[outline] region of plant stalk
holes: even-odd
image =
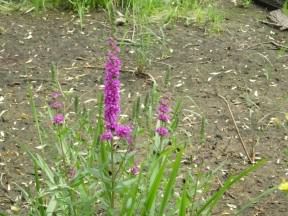
[[[115,201],[115,194],[114,190],[115,184],[115,180],[114,165],[114,153],[113,140],[109,143],[111,143],[111,153],[110,151],[111,155],[111,201],[110,206],[111,204],[111,209],[114,210],[115,204],[114,199]]]

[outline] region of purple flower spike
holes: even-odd
[[[160,135],[158,136],[164,137],[169,135],[169,132],[167,128],[163,127],[160,127],[156,129],[156,132]]]
[[[108,53],[105,65],[104,86],[104,110],[105,132],[101,136],[101,140],[105,140],[109,141],[113,139],[113,136],[117,136],[122,139],[125,139],[130,144],[132,140],[131,132],[132,134],[132,129],[130,126],[124,125],[119,124],[118,122],[121,110],[120,105],[120,79],[121,61],[118,55],[120,50],[113,38],[109,39],[110,50]]]
[[[115,132],[117,136],[125,140],[129,143],[131,143],[132,139],[132,128],[130,126],[126,125],[117,125]]]
[[[168,122],[170,119],[170,115],[168,114],[172,111],[171,110],[169,106],[169,103],[170,101],[168,97],[165,97],[161,98],[159,107],[158,107],[157,111],[158,115],[158,119],[163,122]]]
[[[103,141],[109,141],[113,139],[113,136],[111,131],[105,131],[101,136],[100,140],[101,139]]]
[[[53,124],[58,125],[62,125],[64,122],[64,115],[62,114],[56,114],[53,119]]]
[[[109,42],[112,50],[108,54],[105,66],[104,91],[104,116],[106,129],[109,130],[113,131],[116,129],[118,121],[119,116],[121,111],[120,106],[120,81],[119,79],[121,66],[121,62],[117,55],[119,51],[120,51],[115,42],[111,39]]]

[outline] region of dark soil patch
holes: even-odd
[[[266,165],[237,184],[230,192],[231,196],[225,195],[220,205],[215,211],[214,215],[232,215],[229,204],[240,206],[264,190],[279,184],[282,178],[287,177],[287,157],[286,153],[288,134],[284,127],[276,127],[275,121],[286,121],[283,113],[287,112],[288,96],[287,89],[288,55],[269,42],[287,43],[287,32],[280,32],[259,22],[259,20],[265,19],[266,11],[255,6],[244,10],[224,1],[225,20],[222,34],[207,34],[206,28],[193,25],[185,26],[181,21],[164,30],[167,41],[166,48],[174,50],[167,57],[163,57],[157,46],[151,48],[155,53],[152,63],[145,68],[145,72],[154,76],[161,92],[170,91],[174,97],[182,100],[184,111],[181,129],[192,136],[191,150],[186,157],[193,160],[202,159],[207,167],[213,169],[221,163],[226,162],[219,176],[220,181],[224,181],[228,173],[236,173],[248,166],[227,107],[224,102],[217,94],[225,96],[230,104],[243,137],[249,149],[258,141],[255,150],[258,157],[267,159]],[[0,210],[12,214],[10,207],[16,203],[25,208],[25,203],[21,202],[20,193],[15,184],[32,187],[33,169],[31,162],[20,146],[25,145],[36,151],[35,147],[39,145],[29,103],[28,90],[31,85],[37,90],[35,99],[39,110],[46,105],[45,99],[51,90],[49,82],[50,78],[49,70],[51,62],[56,62],[59,72],[59,78],[64,90],[72,90],[81,97],[81,102],[95,97],[101,85],[102,70],[106,49],[106,43],[111,31],[103,13],[98,11],[87,16],[85,29],[80,31],[74,15],[49,12],[38,15],[12,13],[8,15],[0,13],[1,26],[4,30],[0,36],[0,98],[4,99],[0,104],[0,131],[4,133],[0,143]],[[122,51],[124,70],[122,77],[123,85],[123,103],[130,104],[137,97],[151,88],[150,81],[125,70],[133,70],[136,66],[135,54],[131,54],[132,46],[127,45]],[[287,215],[287,199],[281,192],[275,192],[247,211],[243,215],[253,215],[282,216]],[[201,120],[191,110],[202,115],[207,119],[206,130],[207,140],[199,149]],[[171,72],[170,85],[165,87],[164,76],[169,69]],[[272,125],[271,117],[277,118]],[[131,98],[125,97],[130,92]],[[123,30],[118,29],[120,35]]]

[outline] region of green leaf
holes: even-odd
[[[49,202],[46,210],[47,216],[53,216],[55,210],[57,206],[57,202],[54,195],[53,197],[52,195],[52,197]]]
[[[131,188],[137,180],[136,178],[129,178],[131,179],[121,180],[123,181],[118,181],[116,186],[115,189],[117,191],[123,190]]]
[[[142,212],[142,216],[148,215],[152,215],[150,211],[152,208],[152,207],[154,204],[157,194],[157,192],[161,182],[167,162],[167,157],[164,157],[162,162],[158,170],[157,170],[158,172],[156,176],[151,183],[152,183],[149,192],[148,190],[147,198],[145,202],[145,206]],[[157,167],[159,166],[155,166],[155,168]]]
[[[126,197],[122,207],[121,214],[119,215],[124,215],[131,216],[135,215],[134,208],[135,205],[137,201],[136,198],[138,190],[139,185],[142,178],[143,172],[139,172],[141,173],[137,176],[137,183],[132,186],[131,189],[127,195],[127,197]],[[140,170],[142,170],[141,168]]]
[[[180,101],[178,101],[175,108],[174,109],[174,114],[172,119],[170,129],[171,127],[171,131],[175,131],[178,126],[179,122],[179,117],[182,105]]]
[[[235,214],[235,216],[240,215],[246,210],[246,209],[251,207],[251,206],[256,204],[260,200],[264,197],[267,196],[272,193],[276,190],[278,186],[276,186],[266,190],[254,198],[252,199],[240,208]]]
[[[159,215],[164,215],[164,210],[171,195],[171,192],[176,180],[177,174],[181,164],[182,152],[184,150],[182,150],[178,152],[175,160],[173,164],[172,171],[170,175],[169,181],[168,182],[164,191],[164,196],[162,200],[160,208]]]
[[[187,201],[188,201],[187,196],[186,186],[184,186],[184,187],[181,198],[179,213],[179,216],[184,216],[186,215]]]
[[[217,203],[221,198],[226,191],[231,188],[232,185],[239,181],[243,177],[254,171],[264,164],[266,161],[263,160],[251,166],[244,170],[239,174],[238,175],[229,177],[225,182],[222,188],[220,188],[220,190],[214,193],[206,203],[197,211],[196,215],[198,216],[202,215],[203,212],[210,212]]]
[[[50,182],[50,183],[55,184],[54,177],[54,175],[52,171],[49,167],[48,165],[39,154],[35,154],[35,155],[28,151],[28,152],[32,159],[35,164],[43,171],[44,171]],[[36,176],[36,173],[35,174]]]

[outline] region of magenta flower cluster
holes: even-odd
[[[53,120],[53,124],[56,125],[62,125],[64,123],[64,119],[65,119],[63,114],[58,112],[64,107],[64,106],[63,102],[59,100],[62,94],[58,92],[54,92],[50,95],[51,99],[48,104],[49,104],[50,108],[56,111],[58,113],[54,115]]]
[[[53,124],[58,125],[62,125],[64,122],[64,115],[60,113],[58,114],[56,114],[53,118]]]
[[[49,104],[50,108],[55,109],[53,110],[58,110],[63,108],[64,106],[63,102],[60,100],[59,100],[61,96],[61,93],[57,92],[53,92],[53,94],[52,92],[50,96],[51,98],[51,99],[48,104]]]
[[[169,135],[169,132],[167,128],[165,127],[158,127],[156,130],[156,132],[160,135],[158,136],[164,137]]]
[[[109,41],[111,48],[111,49],[108,54],[107,60],[105,65],[104,90],[104,105],[105,103],[104,116],[106,125],[106,129],[114,131],[116,129],[118,121],[119,116],[121,111],[120,106],[120,82],[119,78],[120,76],[121,62],[119,58],[118,59],[118,55],[120,51],[113,40],[112,39]]]
[[[118,57],[120,50],[116,43],[113,39],[109,39],[109,44],[111,49],[108,53],[106,62],[105,67],[104,86],[104,110],[105,130],[101,137],[102,140],[112,140],[114,135],[125,140],[130,143],[131,139],[132,128],[127,125],[122,125],[118,123],[121,111],[120,104],[120,79],[121,61],[119,57]]]
[[[165,96],[160,99],[160,103],[158,108],[157,111],[158,119],[163,122],[167,123],[170,119],[170,114],[171,110],[169,105],[170,101],[168,96]]]
[[[159,106],[157,110],[157,115],[158,121],[159,119],[162,125],[163,125],[167,124],[170,120],[170,114],[171,110],[169,104],[170,104],[170,100],[168,96],[165,96],[160,99],[160,101]],[[164,137],[169,135],[169,131],[166,127],[162,126],[157,128],[156,127],[156,132],[160,135],[158,136]]]

